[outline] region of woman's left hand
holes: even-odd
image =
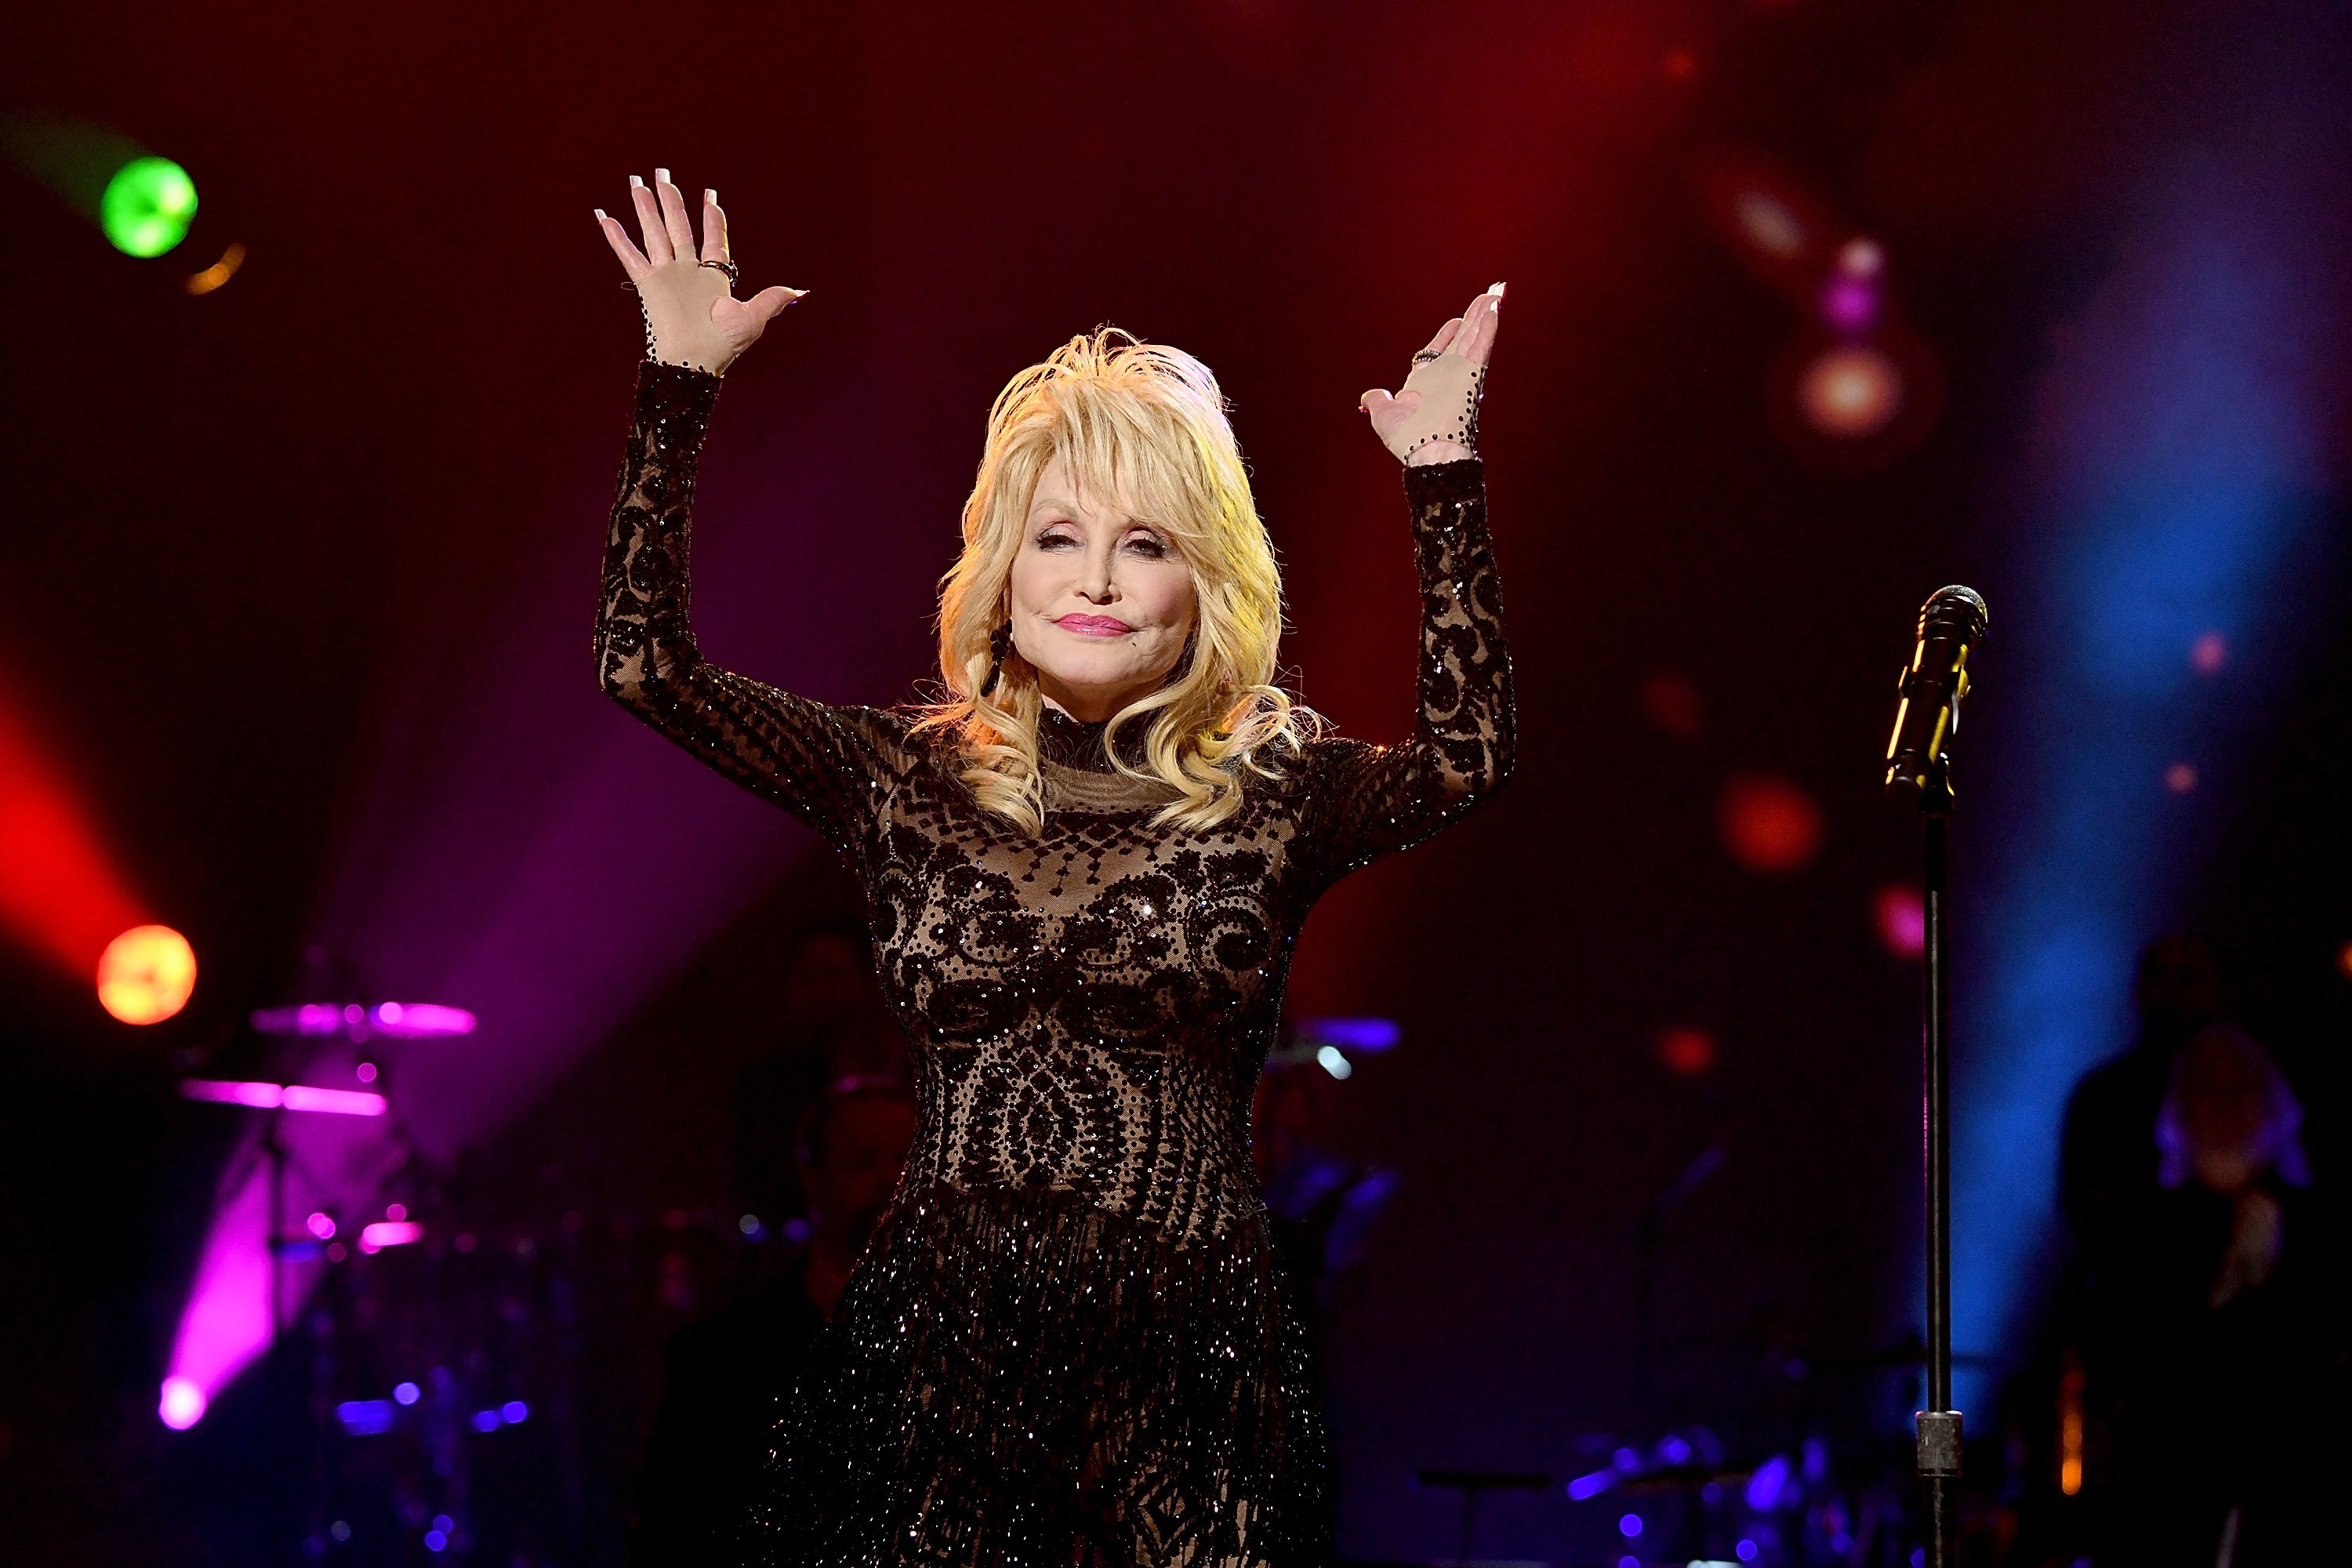
[[[1476,456],[1476,423],[1487,363],[1498,326],[1498,310],[1506,285],[1498,282],[1475,300],[1462,315],[1447,321],[1414,360],[1413,367],[1397,395],[1377,388],[1366,392],[1359,404],[1370,416],[1374,431],[1393,454],[1412,467],[1455,460]]]

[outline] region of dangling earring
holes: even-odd
[[[1011,656],[1013,646],[1012,631],[1009,621],[1001,624],[991,633],[989,642],[992,662],[990,672],[979,694],[983,698],[992,696],[998,684],[1004,664]]]

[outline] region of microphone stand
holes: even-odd
[[[1927,1409],[1916,1412],[1916,1471],[1923,1482],[1927,1511],[1927,1568],[1958,1568],[1957,1496],[1961,1471],[1962,1416],[1952,1405],[1948,1042],[1949,1020],[1949,894],[1947,857],[1948,826],[1953,807],[1948,758],[1938,752],[1930,764],[1918,796],[1923,829],[1924,981],[1923,1084],[1927,1356]]]

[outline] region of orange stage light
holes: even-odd
[[[100,1003],[110,1016],[127,1024],[146,1025],[161,1022],[181,1012],[192,994],[196,973],[195,956],[184,937],[169,927],[151,924],[135,927],[120,934],[107,947],[98,967],[97,987]]]
[[[189,276],[185,281],[185,287],[190,295],[203,295],[215,290],[224,285],[235,275],[245,258],[246,250],[241,243],[231,242],[226,247],[220,259],[211,266]]]
[[[1902,374],[1893,361],[1876,349],[1862,344],[1841,344],[1820,354],[1801,374],[1797,390],[1799,405],[1808,421],[1823,435],[1843,440],[1872,436],[1885,428],[1902,409],[1904,387]]]

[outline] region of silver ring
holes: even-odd
[[[698,262],[698,266],[721,270],[728,279],[730,288],[740,284],[740,270],[737,265],[730,260],[703,259]]]

